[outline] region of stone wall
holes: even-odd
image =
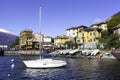
[[[17,51],[4,51],[4,55],[39,55],[39,51],[37,50],[28,50],[26,51],[21,50]]]

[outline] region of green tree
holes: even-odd
[[[115,47],[113,48],[118,48],[120,46],[119,42],[120,43],[119,39],[119,35],[117,34],[113,34],[109,37],[108,42],[108,46],[111,48]]]
[[[120,45],[119,35],[117,34],[112,34],[107,37],[105,36],[100,39],[99,40],[100,43],[104,45],[104,49],[118,48]],[[103,35],[104,35],[104,34],[103,33]]]
[[[111,33],[113,32],[113,28],[119,24],[120,24],[120,12],[117,13],[111,17],[111,19],[107,22],[108,28],[108,32]]]
[[[118,48],[120,45],[119,35],[117,34],[113,34],[114,28],[116,26],[119,24],[120,24],[120,12],[117,13],[110,18],[111,19],[107,21],[108,29],[108,31],[103,31],[102,34],[102,38],[100,39],[99,40],[100,43],[103,44],[105,49]]]
[[[10,48],[15,48],[16,45],[19,45],[19,36],[13,43],[8,46]]]
[[[72,41],[66,41],[65,44],[66,46],[67,44],[68,48],[73,48],[73,47],[77,48],[77,43]]]

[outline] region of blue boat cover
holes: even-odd
[[[43,54],[44,56],[44,54],[43,50],[40,50],[39,54],[42,56]]]

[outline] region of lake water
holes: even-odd
[[[26,68],[22,61],[23,60],[32,59],[36,59],[40,57],[38,56],[0,56],[0,80],[120,80],[120,61],[115,60],[111,59],[97,59],[79,58],[71,58],[59,57],[55,57],[55,59],[64,60],[66,61],[68,65],[65,67],[61,68],[43,69],[30,69]],[[11,58],[12,59],[16,60],[13,62],[11,62]],[[14,68],[11,67],[11,66],[14,62]]]

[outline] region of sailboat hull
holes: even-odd
[[[59,60],[47,59],[40,59],[36,60],[33,60],[23,61],[27,68],[54,68],[66,66],[68,64],[64,61]]]

